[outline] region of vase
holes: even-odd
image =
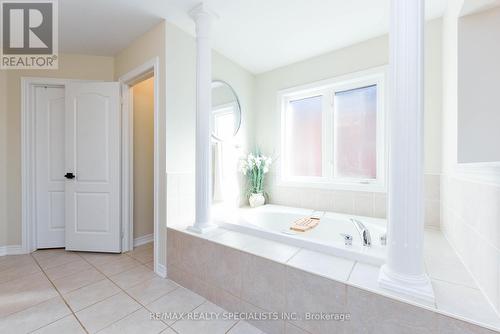
[[[252,193],[249,198],[249,203],[252,208],[258,207],[261,206],[265,204],[265,198],[263,194],[264,193]]]

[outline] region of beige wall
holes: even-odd
[[[376,38],[297,63],[265,73],[256,76],[255,110],[256,114],[256,142],[263,150],[269,154],[279,149],[275,134],[279,129],[279,118],[276,103],[277,92],[283,89],[305,84],[388,64],[389,51],[388,36]],[[438,174],[441,170],[441,106],[441,18],[427,22],[426,27],[425,64],[425,173]]]
[[[133,86],[133,120],[134,124],[133,135],[133,173],[134,201],[133,210],[134,238],[145,236],[154,233],[154,135],[154,76]]]
[[[8,235],[7,212],[7,186],[6,182],[7,178],[7,142],[7,114],[5,93],[6,91],[6,72],[0,70],[0,247],[9,244]]]
[[[159,144],[158,148],[159,156],[159,181],[158,212],[160,224],[159,229],[159,239],[160,255],[159,260],[160,264],[165,264],[165,256],[166,234],[165,221],[166,217],[165,198],[166,185],[165,176],[165,119],[166,77],[165,54],[165,35],[166,23],[163,21],[141,36],[133,42],[125,49],[115,56],[115,80],[117,80],[126,73],[157,57],[159,58],[158,90],[159,94],[158,119],[159,125],[158,140]]]
[[[498,99],[500,80],[500,8],[462,17],[459,21],[458,49],[458,161],[467,163],[480,162],[500,162],[500,146],[492,143],[500,143],[500,100]]]
[[[21,245],[21,127],[20,92],[21,77],[40,77],[63,78],[94,80],[113,80],[113,58],[106,57],[65,54],[61,54],[59,60],[59,70],[0,70],[0,176],[0,245]],[[8,196],[2,201],[2,192],[6,192]],[[1,87],[2,82],[5,87]]]

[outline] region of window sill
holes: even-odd
[[[345,191],[365,192],[382,193],[387,193],[387,187],[384,183],[380,182],[374,183],[351,183],[319,181],[312,181],[281,180],[276,183],[276,186],[281,187],[301,188],[310,189],[334,190]]]

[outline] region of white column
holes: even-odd
[[[201,3],[190,11],[190,15],[196,24],[197,66],[196,89],[197,92],[196,97],[197,106],[196,113],[196,165],[195,174],[196,190],[195,201],[196,207],[195,224],[189,228],[194,232],[203,233],[216,227],[212,222],[211,217],[212,194],[211,185],[211,124],[210,120],[211,114],[211,83],[212,79],[211,62],[211,46],[210,42],[211,24],[214,15]]]
[[[423,147],[424,143],[423,128],[423,79],[424,0],[391,0],[390,49],[391,80],[390,141],[388,211],[388,233],[387,262],[380,270],[379,283],[381,287],[414,297],[429,302],[434,302],[434,295],[431,283],[425,272],[423,261],[424,205],[424,170]]]

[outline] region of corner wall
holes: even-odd
[[[133,211],[134,239],[149,236],[154,233],[154,76],[133,86],[133,175],[133,190],[134,196]]]
[[[500,312],[500,168],[492,166],[476,165],[462,165],[457,163],[458,139],[458,74],[461,69],[458,65],[459,50],[458,46],[459,32],[458,26],[463,0],[450,1],[448,9],[443,19],[443,119],[442,123],[443,133],[443,176],[441,182],[441,219],[443,232],[473,277],[477,284],[497,311]]]
[[[21,218],[21,77],[28,77],[66,78],[71,79],[113,81],[113,57],[107,57],[70,54],[59,54],[59,69],[55,70],[0,70],[0,246],[21,246],[22,223]]]
[[[17,240],[12,241],[8,240],[7,199],[7,185],[6,187],[7,178],[7,106],[6,99],[2,97],[0,100],[0,247],[12,244],[18,244]],[[7,80],[6,71],[0,70],[0,94],[7,91]]]
[[[158,209],[159,221],[159,262],[162,266],[166,264],[166,209],[165,205],[166,191],[166,185],[165,162],[166,158],[165,151],[165,118],[166,110],[165,106],[166,94],[166,65],[165,61],[166,45],[165,33],[166,23],[163,21],[157,25],[134,41],[130,45],[115,56],[115,80],[117,80],[126,73],[157,57],[159,60],[158,78],[159,86],[158,88],[159,96],[158,118],[159,126],[158,140],[159,144],[158,150],[159,154],[159,196],[158,201],[159,205]]]

